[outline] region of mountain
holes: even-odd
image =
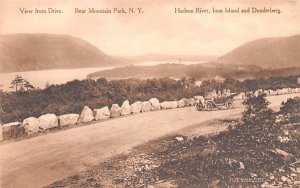
[[[300,35],[296,35],[294,36],[278,38],[265,38],[256,40],[245,44],[239,47],[219,58],[215,62],[219,63],[236,64],[242,64],[255,65],[259,66],[263,68],[283,68],[296,66],[300,66]]]
[[[181,59],[182,62],[186,61],[187,62],[206,62],[211,61],[217,59],[217,56],[209,55],[211,56],[193,55],[174,55],[162,54],[153,53],[149,54],[146,54],[138,56],[126,56],[120,57],[118,58],[126,59],[129,61],[136,63],[148,61],[165,61],[174,62],[178,63]]]
[[[9,35],[4,35],[0,36],[0,72],[13,72],[26,71],[50,69],[64,69],[75,68],[109,66],[113,66],[123,64],[122,60],[113,58],[107,55],[91,44],[81,39],[66,35],[42,34],[11,34]]]

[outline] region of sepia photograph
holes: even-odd
[[[96,0],[92,1],[74,0],[0,0],[0,188],[218,188],[300,188],[300,0]]]

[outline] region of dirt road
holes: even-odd
[[[238,104],[236,108],[231,110],[223,110],[207,112],[206,111],[200,112],[196,111],[194,107],[183,108],[179,109],[150,112],[101,122],[86,126],[78,127],[72,129],[39,136],[28,139],[0,144],[0,162],[1,166],[0,173],[0,187],[27,187],[34,188],[49,184],[57,180],[79,171],[83,170],[117,154],[129,151],[133,147],[145,142],[179,130],[186,127],[213,119],[219,119],[228,117],[243,112],[243,107]],[[287,98],[295,96],[300,96],[300,94],[291,94],[291,95],[268,97],[272,104],[271,106],[277,109],[281,102]]]

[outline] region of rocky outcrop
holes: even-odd
[[[172,109],[174,109],[178,107],[178,102],[176,101],[172,101],[170,102],[171,108]]]
[[[118,104],[112,104],[112,106],[110,110],[110,115],[111,113],[110,117],[114,118],[115,117],[119,117],[121,114],[121,109]]]
[[[132,114],[136,114],[141,112],[142,108],[142,105],[140,101],[138,101],[130,105],[130,110]]]
[[[151,107],[152,107],[150,102],[146,101],[145,101],[141,103],[141,111],[143,112],[147,112],[151,111]]]
[[[130,109],[130,105],[128,100],[124,101],[121,107],[121,116],[123,116],[130,115],[131,111]]]
[[[13,139],[14,138],[18,138],[25,135],[25,128],[21,126],[21,123],[19,122],[12,122],[14,123],[10,123],[2,125],[2,139],[5,140]]]
[[[39,132],[40,131],[39,126],[39,119],[34,117],[30,117],[24,120],[23,121],[22,125],[25,129],[25,132],[29,135],[35,134]]]
[[[94,110],[94,114],[95,120],[104,120],[109,118],[111,114],[110,113],[109,108],[106,106],[100,109],[96,109]]]
[[[171,103],[169,101],[165,101],[161,103],[160,102],[161,109],[165,110],[166,109],[171,109]]]
[[[160,104],[158,99],[157,98],[153,98],[148,101],[151,103],[151,111],[158,110],[160,110]]]
[[[79,114],[67,114],[59,116],[59,125],[63,127],[64,126],[75,125],[77,122],[79,118]]]
[[[44,115],[43,115],[38,118],[39,120],[39,128],[43,130],[44,131],[48,129],[58,127],[58,117],[54,114],[46,114]]]
[[[93,111],[87,106],[85,106],[82,111],[78,120],[78,123],[85,123],[92,122],[94,120]]]

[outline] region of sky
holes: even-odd
[[[91,43],[109,55],[128,56],[140,55],[150,53],[200,55],[222,55],[239,46],[245,43],[256,39],[268,37],[281,37],[300,34],[300,0],[218,0],[166,0],[162,1],[156,0],[141,0],[137,1],[133,0],[129,1],[121,0],[96,0],[94,1],[84,0],[0,0],[0,35],[15,33],[46,33],[71,35],[85,40]],[[175,14],[175,8],[185,9],[193,9],[198,8],[211,10],[213,7],[219,9],[230,8],[237,8],[244,9],[250,7],[280,9],[282,14],[272,13],[260,14],[249,13],[229,14],[231,13],[215,14]],[[84,9],[93,8],[97,9],[130,8],[142,8],[144,13],[140,14],[75,14],[75,8]],[[53,8],[62,10],[64,14],[22,14],[19,8],[36,9],[34,8],[42,9]]]

